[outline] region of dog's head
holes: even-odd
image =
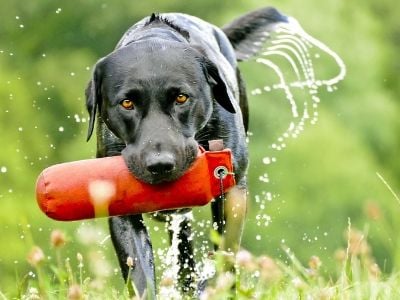
[[[135,42],[116,50],[98,62],[95,67],[93,77],[87,89],[87,106],[90,116],[88,140],[93,132],[96,111],[110,130],[127,145],[122,152],[130,170],[135,176],[144,181],[153,184],[177,179],[187,170],[197,155],[198,147],[195,136],[210,120],[213,110],[213,100],[230,112],[235,112],[229,91],[216,66],[199,51],[187,44],[163,40]]]

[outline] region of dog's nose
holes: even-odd
[[[170,173],[175,167],[175,161],[173,155],[169,153],[156,153],[158,154],[153,154],[149,156],[146,160],[146,167],[148,171],[154,175],[161,175]]]

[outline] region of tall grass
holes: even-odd
[[[324,259],[315,256],[311,256],[307,264],[302,264],[296,257],[289,248],[283,248],[288,258],[288,262],[279,261],[266,256],[255,256],[242,248],[235,256],[217,250],[212,256],[217,274],[209,282],[199,299],[379,299],[400,299],[400,273],[396,272],[387,275],[383,274],[375,261],[368,243],[366,233],[352,228],[350,223],[345,232],[346,248],[340,249],[334,254],[338,271],[334,274],[323,274]],[[27,274],[18,278],[17,287],[13,294],[6,295],[0,292],[0,299],[113,299],[140,299],[131,295],[134,288],[127,285],[120,290],[108,285],[105,279],[85,277],[86,272],[85,257],[77,252],[74,262],[67,258],[63,258],[62,253],[63,248],[67,246],[63,232],[56,230],[51,233],[50,239],[52,246],[54,259],[48,260],[39,246],[33,246],[27,254],[27,261],[33,268],[33,274]],[[173,282],[163,281],[160,285],[169,285]],[[233,266],[233,271],[227,271],[227,266]]]
[[[243,248],[235,255],[221,251],[210,253],[210,259],[215,269],[215,275],[209,280],[205,289],[198,297],[203,300],[218,299],[400,299],[400,273],[398,264],[394,264],[394,269],[389,273],[383,272],[375,260],[368,238],[368,228],[361,230],[354,228],[349,220],[343,235],[344,247],[333,253],[335,259],[336,271],[327,274],[323,262],[329,258],[311,256],[307,263],[302,263],[287,246],[282,246],[287,257],[285,261],[274,259],[266,255],[256,256]],[[100,275],[103,272],[88,272],[89,261],[100,266],[105,260],[96,256],[88,257],[76,252],[75,260],[63,255],[69,247],[65,233],[60,230],[53,230],[49,236],[52,252],[45,255],[41,247],[34,244],[32,237],[26,236],[32,246],[26,255],[26,264],[31,265],[31,272],[17,276],[15,290],[6,293],[0,290],[0,299],[71,299],[140,299],[135,295],[136,287],[128,284],[118,288],[109,285],[107,276]],[[399,256],[397,247],[399,240],[396,236],[396,228],[385,220],[379,207],[372,205],[367,209],[370,217],[384,227],[386,232],[393,237],[394,243],[391,247],[393,259]],[[168,299],[185,299],[185,295],[179,295],[173,280],[160,280],[159,288],[174,291]],[[379,177],[400,204],[399,197],[379,173]],[[131,258],[127,258],[127,264],[130,269],[134,266]],[[214,241],[216,236],[211,233],[211,237]],[[145,294],[144,299],[151,299]]]

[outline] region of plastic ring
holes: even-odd
[[[220,178],[224,179],[228,174],[229,173],[227,168],[224,166],[219,166],[214,169],[214,174],[215,178],[220,179]]]

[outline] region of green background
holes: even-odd
[[[396,0],[278,1],[109,1],[23,1],[1,0],[0,21],[0,203],[0,290],[12,292],[17,281],[29,274],[31,268],[26,262],[26,255],[33,244],[39,245],[50,256],[49,234],[54,228],[61,228],[67,232],[69,243],[62,254],[76,263],[76,252],[83,252],[89,266],[88,276],[104,276],[117,286],[121,283],[104,219],[81,222],[62,223],[48,219],[37,207],[34,191],[36,178],[43,168],[56,163],[89,158],[95,156],[95,140],[86,143],[87,117],[84,104],[84,89],[90,77],[92,67],[96,60],[110,52],[123,33],[130,25],[153,12],[179,11],[195,15],[220,26],[253,9],[270,5],[297,19],[308,33],[322,41],[341,56],[347,67],[347,75],[334,93],[320,89],[319,122],[315,125],[307,124],[303,133],[296,139],[290,139],[282,152],[269,147],[288,125],[289,109],[281,95],[273,93],[250,97],[251,133],[249,144],[251,161],[249,176],[251,204],[242,246],[257,254],[267,254],[284,260],[281,243],[290,247],[299,258],[305,261],[312,255],[319,255],[328,273],[332,268],[335,250],[346,245],[342,234],[349,224],[367,233],[374,254],[381,268],[387,273],[399,266],[398,236],[400,205],[375,173],[381,174],[395,191],[399,190],[400,168],[399,151],[400,147],[400,86],[399,82],[400,68],[400,7]],[[273,78],[253,63],[240,64],[249,90],[273,83]],[[322,60],[318,68],[323,74],[336,75],[338,70],[332,62]],[[163,238],[154,238],[160,232],[149,222],[156,250],[162,246]],[[207,208],[195,213],[197,220],[210,218]],[[276,157],[276,163],[269,165],[262,164],[263,157]],[[269,182],[264,184],[258,177],[268,172]],[[273,196],[271,201],[262,200],[268,191]],[[256,199],[265,203],[264,209]]]

